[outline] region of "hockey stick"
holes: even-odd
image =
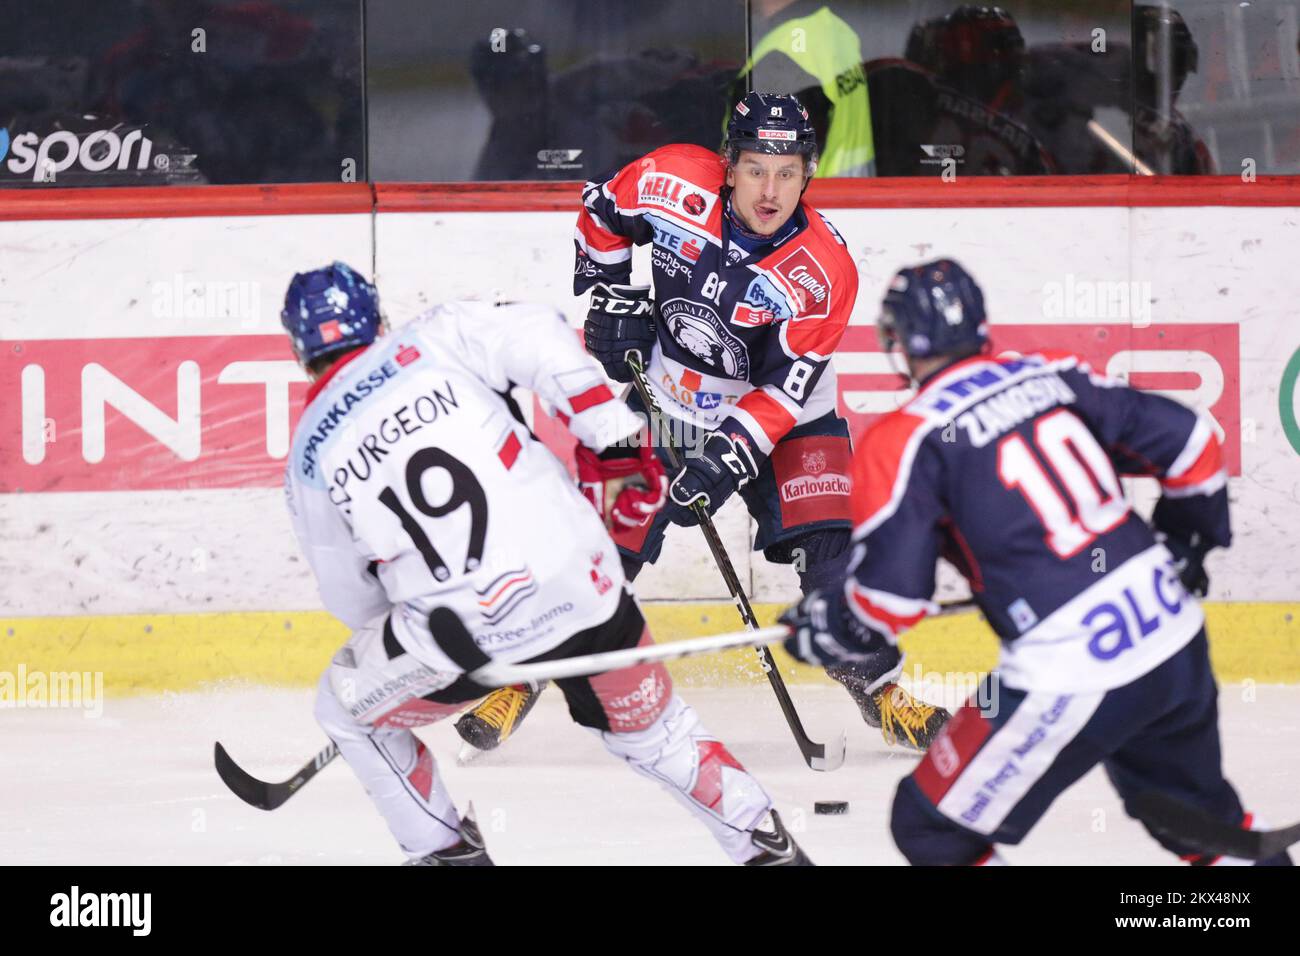
[[[769,650],[764,646],[757,648],[762,668],[770,683],[802,755],[810,768],[819,771],[833,771],[844,763],[847,734],[844,730],[830,745],[814,742],[806,733],[790,695]],[[728,555],[704,504],[698,502],[692,506],[711,552],[745,624],[752,630],[758,630],[759,626]],[[625,358],[634,375],[633,384],[651,416],[661,423],[664,413],[652,393],[640,352],[634,349],[627,352]],[[666,454],[674,471],[681,471],[682,461],[669,436],[664,445]]]
[[[1248,830],[1219,820],[1199,809],[1164,793],[1149,791],[1136,796],[1131,803],[1132,812],[1151,828],[1167,838],[1191,845],[1201,854],[1212,856],[1225,856],[1256,861],[1278,855],[1300,840],[1300,824],[1273,830]]]
[[[1086,127],[1089,133],[1100,142],[1122,161],[1132,166],[1139,175],[1148,176],[1155,175],[1154,170],[1130,151],[1115,137],[1102,127],[1094,118],[1088,122]]]
[[[339,752],[337,746],[332,742],[317,754],[291,778],[279,783],[265,782],[251,776],[236,764],[218,741],[214,746],[214,760],[218,774],[231,791],[247,803],[259,809],[268,811],[276,809],[337,756]]]
[[[518,684],[592,675],[655,662],[659,662],[747,646],[758,647],[788,638],[792,631],[787,625],[775,625],[770,627],[616,650],[534,663],[508,664],[496,662],[483,666],[468,675],[474,682],[486,687],[501,687]]]

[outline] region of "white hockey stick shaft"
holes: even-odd
[[[586,655],[549,661],[514,665],[495,661],[476,670],[468,676],[482,686],[501,686],[591,675],[644,664],[712,653],[733,648],[758,646],[783,640],[790,636],[792,630],[783,624],[770,627]]]
[[[1114,136],[1095,120],[1090,120],[1087,125],[1088,131],[1122,161],[1133,166],[1137,173],[1144,176],[1153,176],[1154,172],[1151,167],[1141,161]]]

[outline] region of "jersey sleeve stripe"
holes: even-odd
[[[779,402],[770,396],[766,391],[760,389],[749,392],[739,400],[736,410],[746,412],[754,420],[761,430],[763,436],[772,446],[795,426],[797,419]],[[770,453],[770,448],[764,448],[764,454]]]
[[[731,415],[752,437],[759,446],[758,450],[764,455],[770,455],[775,447],[775,441],[770,438],[756,417],[744,408],[744,398],[733,410]]]
[[[629,239],[615,234],[585,208],[580,215],[578,222],[578,233],[587,248],[605,252],[630,248],[632,243]]]
[[[575,228],[574,238],[578,246],[590,259],[603,265],[610,265],[628,261],[633,257],[630,243],[620,248],[615,248],[609,251],[604,251],[589,244],[584,237],[580,228]]]
[[[846,589],[850,607],[855,615],[870,628],[882,634],[892,643],[896,643],[900,635],[920,622],[929,612],[929,602],[911,600],[860,586],[856,581],[850,580]]]
[[[575,414],[579,414],[593,407],[612,400],[613,396],[608,386],[602,383],[591,388],[579,394],[569,397],[569,402]]]
[[[1221,463],[1218,443],[1210,426],[1199,414],[1183,449],[1167,469],[1163,481],[1167,486],[1196,483],[1217,470]]]

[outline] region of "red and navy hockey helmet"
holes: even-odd
[[[307,272],[295,274],[286,293],[281,320],[292,341],[294,353],[302,365],[308,365],[321,358],[371,344],[375,339],[382,325],[377,289],[358,272],[336,260],[332,265]]]
[[[745,150],[771,154],[798,154],[804,156],[810,166],[815,167],[818,151],[816,133],[807,111],[795,96],[771,93],[751,92],[737,103],[729,118],[723,152],[728,163],[734,165],[738,162],[740,153]]]
[[[975,280],[954,260],[942,259],[899,270],[886,293],[877,327],[882,347],[887,351],[897,346],[910,358],[975,354],[983,349],[988,340],[987,322],[983,294]]]

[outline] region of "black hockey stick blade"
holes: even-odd
[[[338,754],[337,746],[332,742],[291,778],[279,783],[262,781],[250,775],[236,764],[218,741],[214,746],[214,762],[219,776],[233,793],[252,806],[265,811],[274,810],[280,806]]]
[[[1257,861],[1278,855],[1300,840],[1300,824],[1273,830],[1248,830],[1219,820],[1199,809],[1164,793],[1149,791],[1136,796],[1130,804],[1134,814],[1153,830],[1170,839],[1191,845],[1201,854],[1213,856],[1226,856]]]

